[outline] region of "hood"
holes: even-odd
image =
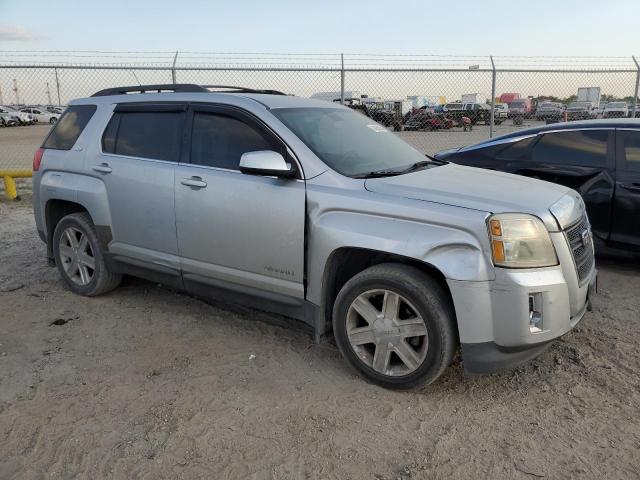
[[[528,213],[535,215],[542,219],[550,230],[557,230],[557,225],[549,210],[550,206],[570,191],[567,187],[512,174],[452,164],[448,164],[407,174],[389,177],[367,179],[364,186],[368,191],[407,198],[462,207],[490,213],[503,213],[507,212]]]

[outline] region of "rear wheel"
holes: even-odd
[[[450,363],[454,355],[456,344],[455,316],[449,299],[441,286],[429,276],[414,267],[400,264],[383,264],[371,267],[356,275],[346,283],[337,296],[333,311],[333,326],[335,338],[340,351],[353,368],[369,380],[386,388],[405,389],[431,383],[438,378]]]
[[[57,120],[55,117],[52,117],[50,120],[50,124],[55,124]]]
[[[121,279],[121,275],[109,272],[105,264],[103,253],[100,248],[94,225],[88,213],[74,213],[63,218],[56,226],[53,236],[53,252],[58,270],[68,288],[75,293],[86,296],[96,296],[107,292],[117,287]]]

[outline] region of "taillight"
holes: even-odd
[[[44,148],[38,148],[35,153],[34,155],[33,162],[33,171],[35,172],[39,170],[41,163],[43,154],[45,150]]]

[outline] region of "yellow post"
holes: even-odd
[[[32,172],[29,170],[0,170],[0,177],[2,177],[4,181],[5,191],[6,196],[11,200],[18,199],[16,184],[14,178],[27,178],[32,176]]]
[[[13,200],[17,198],[17,190],[16,185],[14,179],[10,176],[6,175],[2,178],[4,179],[5,192],[7,196],[10,200]]]

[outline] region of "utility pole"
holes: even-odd
[[[20,105],[19,95],[17,83],[17,79],[13,79],[13,91],[15,95],[15,101],[16,105]]]
[[[48,105],[52,105],[51,94],[49,86],[49,82],[46,82],[46,93],[48,101]]]
[[[490,56],[492,71],[491,107],[490,118],[490,128],[489,137],[492,138],[494,133],[495,113],[495,107],[496,85],[496,70],[494,61],[492,56]]]
[[[2,89],[0,86],[0,105],[4,105],[4,101],[3,96]]]

